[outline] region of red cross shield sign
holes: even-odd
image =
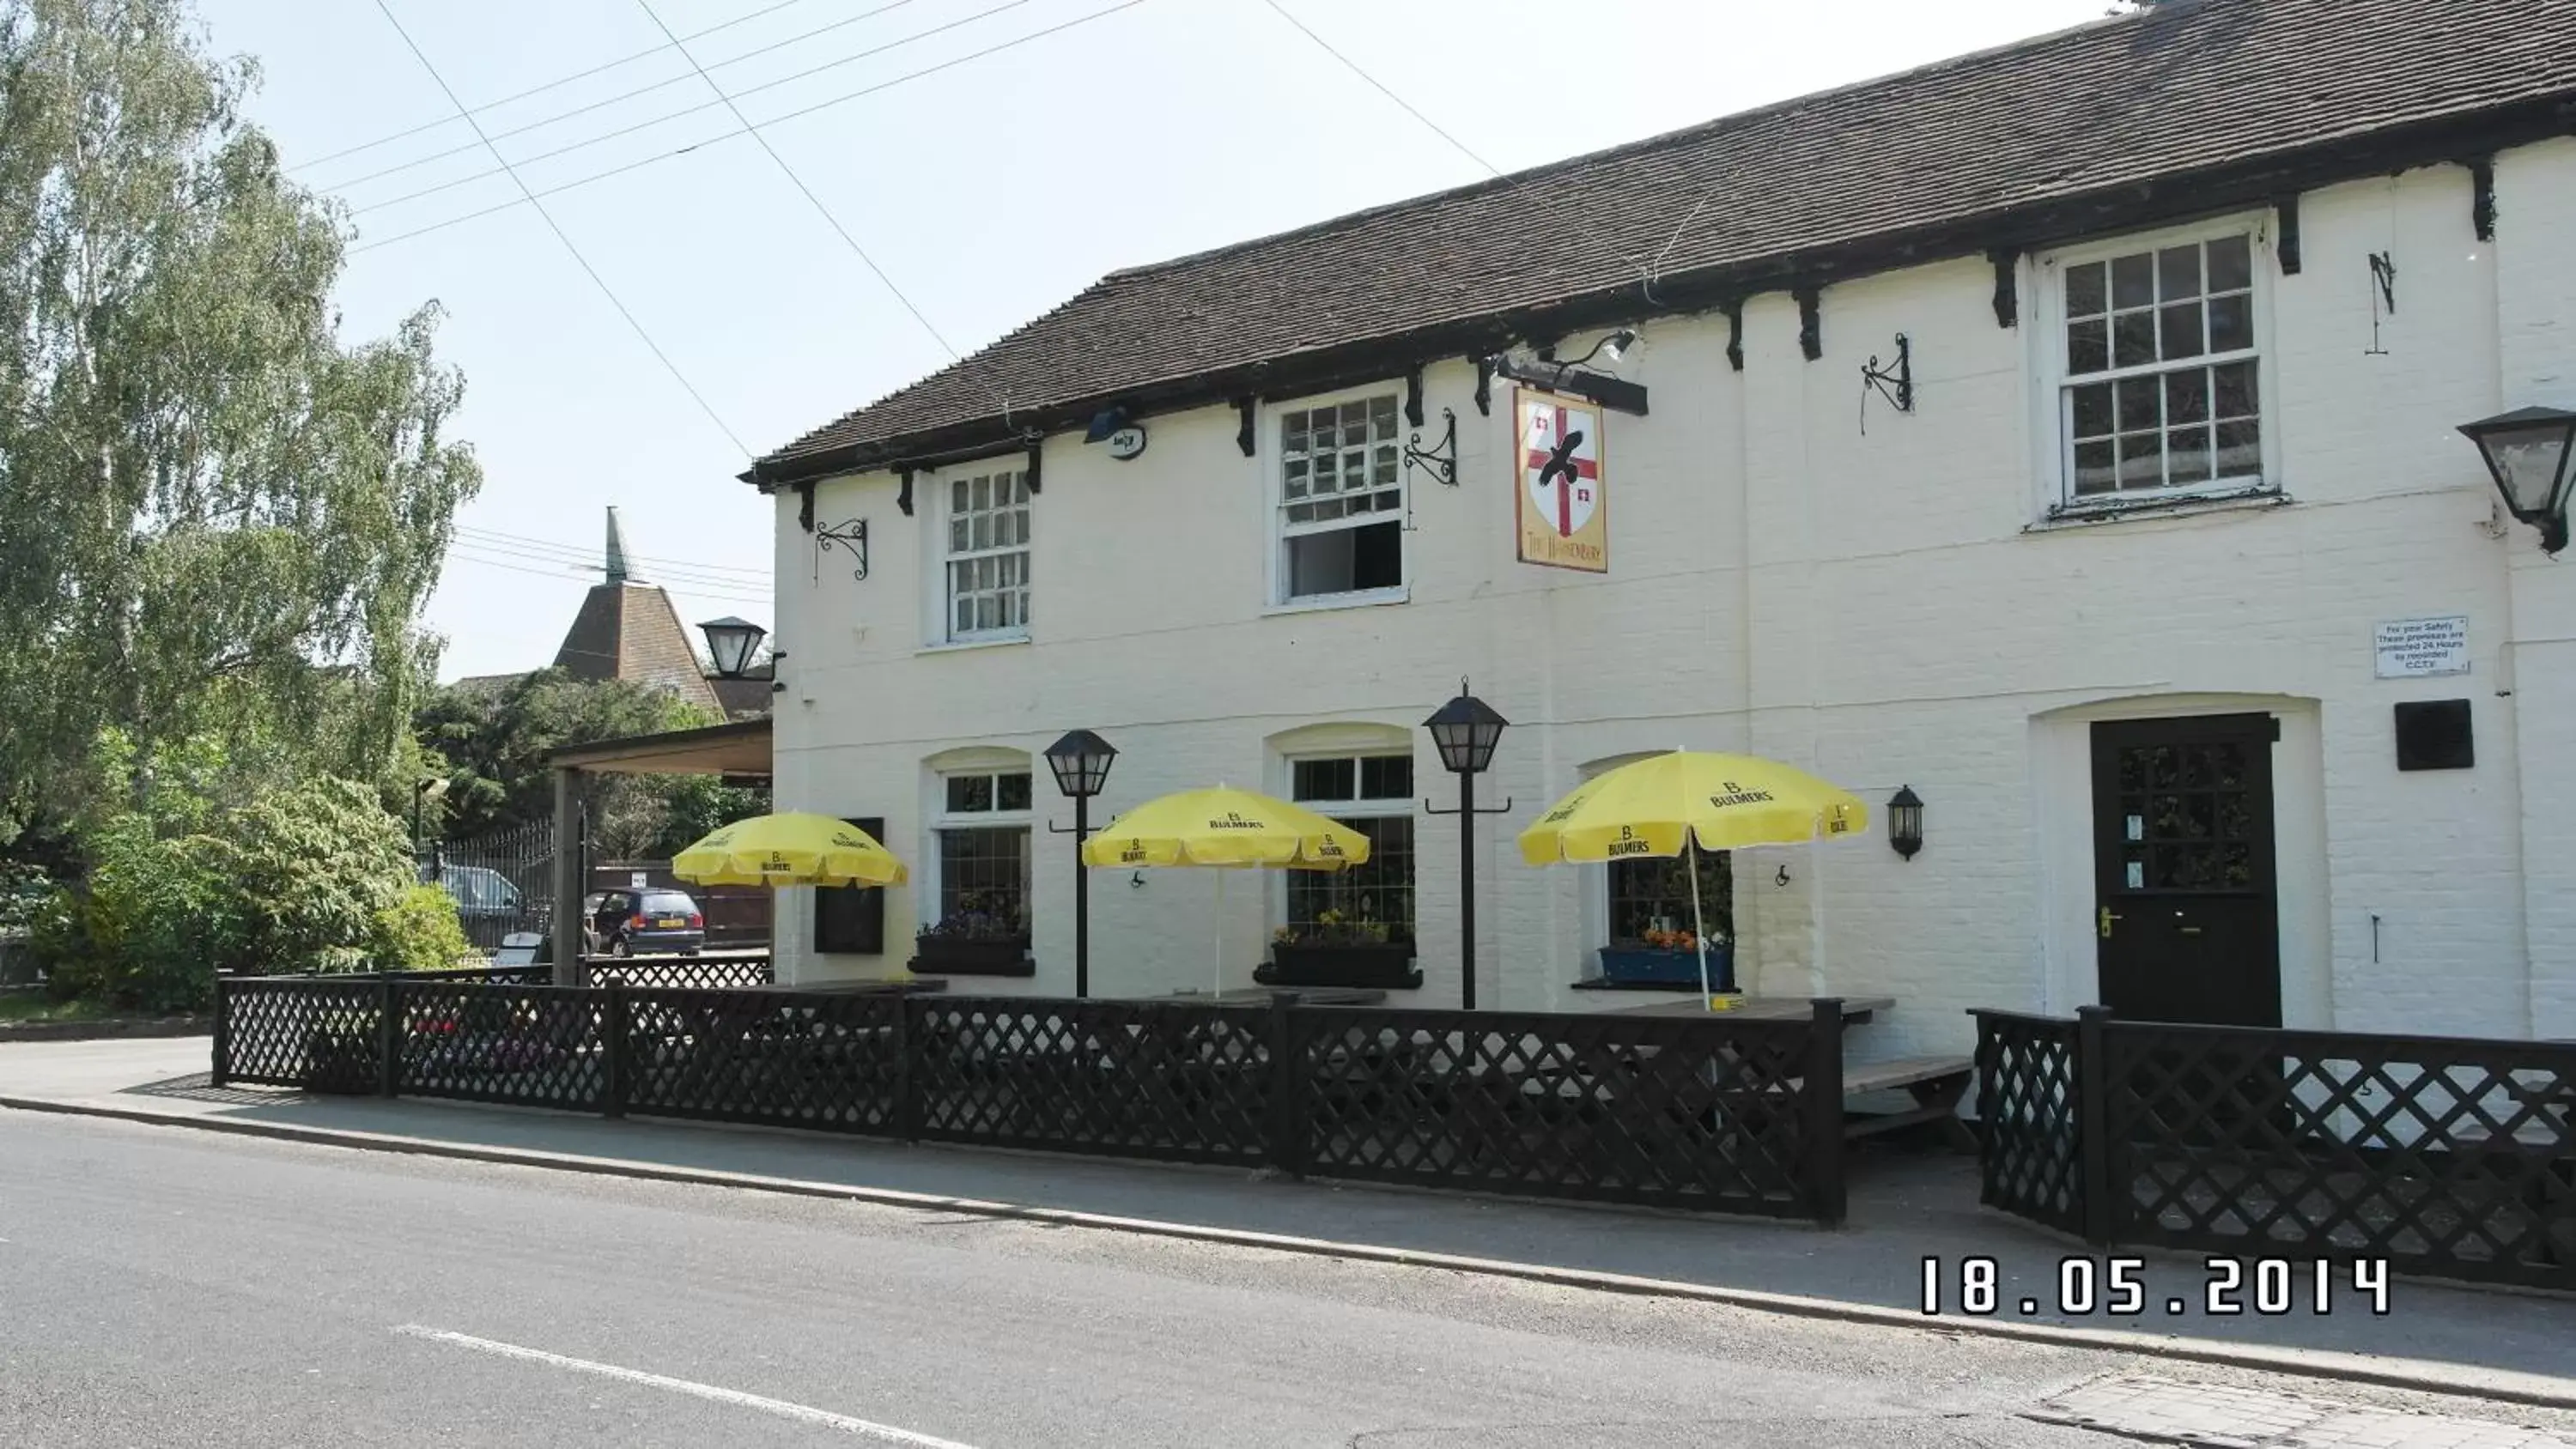
[[[1603,418],[1598,408],[1586,401],[1522,389],[1514,402],[1518,441],[1517,529],[1520,561],[1597,572],[1607,572],[1606,480],[1603,468]]]

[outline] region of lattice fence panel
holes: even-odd
[[[903,1017],[903,1000],[897,996],[764,990],[631,990],[625,993],[626,1109],[637,1114],[885,1134],[899,1131]]]
[[[220,1038],[224,1058],[217,1069],[230,1082],[302,1087],[324,1091],[375,1092],[381,1081],[381,984],[373,978],[248,978],[226,983],[224,990],[225,1031]]]
[[[677,989],[710,990],[763,987],[773,984],[773,964],[770,957],[731,958],[638,958],[592,962],[586,971],[591,984],[601,984],[613,976],[638,989]]]
[[[2576,1289],[2576,1045],[2115,1023],[2106,1025],[2108,1151],[2115,1238],[2245,1254],[2386,1258],[2403,1271]]]
[[[2077,1023],[2002,1012],[1978,1011],[1977,1100],[1983,1134],[1981,1202],[2068,1232],[2082,1232],[2084,1207],[2077,1077]]]
[[[1304,1169],[1313,1174],[1421,1185],[1795,1216],[1808,1214],[1809,1152],[1840,1151],[1841,1141],[1812,1142],[1802,1084],[1810,1023],[1571,1015],[1316,1008],[1295,1012],[1298,1102],[1306,1125]]]
[[[600,1108],[606,1084],[605,1044],[600,1024],[599,993],[587,990],[503,985],[404,982],[400,991],[404,1049],[399,1090],[403,1094],[584,1110]]]
[[[911,1083],[917,1135],[929,1139],[1188,1161],[1255,1163],[1265,1159],[1273,1072],[1264,1034],[1269,1010],[1159,1002],[919,998],[910,999]]]

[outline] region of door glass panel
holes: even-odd
[[[2117,751],[2114,768],[2118,789],[2114,803],[2121,816],[2112,825],[2120,848],[2123,889],[2159,891],[2222,891],[2255,888],[2256,805],[2249,796],[2248,746],[2236,741],[2124,746]]]

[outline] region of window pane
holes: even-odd
[[[1007,811],[1028,810],[1031,806],[1031,775],[1028,771],[1001,774],[997,781],[998,808]]]
[[[2093,262],[2070,267],[2067,271],[2067,310],[2070,317],[2096,316],[2105,310],[2105,263]]]
[[[1029,918],[1029,827],[949,829],[939,832],[939,918],[954,930],[963,928],[991,940],[1026,934]]]
[[[2071,324],[2068,330],[2068,363],[2071,373],[2082,374],[2106,370],[2109,365],[2108,323],[2096,320]]]
[[[1296,761],[1293,766],[1293,797],[1298,801],[1348,802],[1357,798],[1356,762],[1349,758]]]
[[[992,777],[983,774],[949,776],[946,780],[947,810],[951,813],[980,813],[992,810]]]
[[[1373,456],[1370,482],[1381,485],[1392,484],[1397,481],[1398,451],[1393,444],[1378,446]]]
[[[1371,419],[1373,427],[1378,437],[1390,436],[1395,431],[1397,415],[1397,399],[1391,395],[1371,400]]]
[[[1344,516],[1346,505],[1342,499],[1333,499],[1314,504],[1316,522],[1335,520]]]
[[[2120,439],[2119,487],[2124,490],[2149,489],[2163,486],[2162,434],[2155,432],[2123,435]]]
[[[2242,235],[2213,241],[2207,245],[2208,291],[2215,292],[2246,289],[2251,285],[2250,241]]]
[[[1344,442],[1348,444],[1358,444],[1367,442],[1370,413],[1370,404],[1363,401],[1342,404],[1340,417]]]
[[[2116,308],[2145,307],[2155,302],[2155,266],[2152,254],[2142,253],[2116,258],[2111,263],[2113,302]]]
[[[2216,473],[2222,477],[2251,477],[2260,475],[2259,424],[2250,421],[2219,424],[2216,430]]]
[[[1288,462],[1284,471],[1284,496],[1291,499],[1303,497],[1307,493],[1309,466],[1304,459]]]
[[[1353,587],[1357,589],[1397,588],[1402,582],[1401,542],[1402,528],[1399,522],[1387,522],[1349,530],[1353,535]]]
[[[1352,578],[1354,530],[1345,529],[1301,536],[1288,541],[1289,582],[1288,595],[1291,599],[1351,591]]]
[[[967,517],[960,513],[952,516],[949,526],[950,540],[950,552],[955,553],[965,552],[968,548],[969,526]]]
[[[976,628],[980,630],[990,630],[1002,627],[998,599],[989,594],[979,595],[976,604]]]
[[[2165,249],[2158,254],[2159,282],[2159,296],[2167,302],[2196,296],[2200,291],[2201,248],[2197,244]]]
[[[2211,478],[2210,429],[2206,424],[2172,429],[2168,434],[2170,482],[2177,485],[2205,482]]]
[[[1337,434],[1334,424],[1334,412],[1330,409],[1320,409],[1311,414],[1309,449],[1315,451],[1329,450],[1337,446]]]
[[[2171,424],[2203,423],[2208,417],[2208,375],[2206,369],[2195,367],[2164,375],[2166,421]]]
[[[2071,425],[2076,438],[2092,438],[2105,436],[2113,432],[2113,385],[2104,383],[2079,386],[2071,389]]]
[[[2161,353],[2165,359],[2187,358],[2200,355],[2203,349],[2203,322],[2201,305],[2194,303],[2167,307],[2159,313]]]
[[[967,481],[963,478],[952,481],[951,510],[953,514],[962,515],[970,511],[970,507]]]
[[[1289,505],[1286,510],[1286,518],[1291,523],[1308,523],[1313,521],[1314,506],[1309,503]]]
[[[972,516],[970,534],[970,547],[978,551],[992,546],[991,528],[993,516],[988,512],[978,512]]]
[[[971,479],[970,490],[971,506],[978,511],[989,509],[992,505],[992,480],[989,474]]]
[[[1371,848],[1366,862],[1336,873],[1287,872],[1287,924],[1313,944],[1410,944],[1413,939],[1413,825],[1411,816],[1358,817],[1339,822],[1370,839]]]
[[[2220,353],[2247,349],[2252,346],[2251,295],[2241,293],[2233,296],[2214,298],[2208,303],[2210,350]]]
[[[1408,756],[1367,756],[1359,761],[1359,798],[1370,800],[1405,800],[1412,796],[1412,759]]]
[[[2210,369],[2215,400],[2215,415],[2221,419],[2253,416],[2259,411],[2256,390],[2256,365],[2250,361],[2222,365]]]
[[[2161,425],[2160,400],[2161,390],[2159,377],[2151,376],[2124,379],[2116,385],[2117,407],[2117,426],[2124,431],[2134,431]]]
[[[1615,945],[1644,946],[1647,932],[1691,932],[1694,928],[1692,877],[1688,862],[1678,857],[1612,861],[1608,869],[1610,938]],[[1712,944],[1733,939],[1731,860],[1725,852],[1705,852],[1696,854],[1698,918]]]
[[[2114,446],[2111,441],[2079,443],[2075,449],[2075,467],[2074,492],[2080,496],[2110,492],[2116,484]]]
[[[1293,456],[1304,453],[1310,445],[1305,412],[1283,413],[1281,420],[1282,429],[1281,440],[1283,455]]]
[[[2152,311],[2116,315],[2114,319],[2114,365],[2123,368],[2148,364],[2157,360],[2155,336],[2155,315]]]
[[[971,596],[960,592],[955,600],[953,632],[959,634],[970,633],[974,627],[974,605]]]

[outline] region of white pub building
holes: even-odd
[[[1531,869],[1511,837],[1592,772],[1675,746],[1755,754],[1813,770],[1872,804],[1863,836],[1706,860],[1707,934],[1750,992],[1892,997],[1883,1050],[1961,1050],[1975,1005],[2066,1012],[2085,1002],[2170,1019],[2513,1037],[2576,1037],[2576,562],[2556,561],[2576,400],[2576,5],[2559,0],[2183,0],[1510,176],[1115,275],[981,352],[762,458],[746,477],[777,503],[776,802],[866,822],[914,868],[889,892],[782,892],[776,939],[782,981],[936,973],[962,991],[1072,993],[1077,855],[1048,746],[1090,729],[1118,752],[1090,821],[1171,790],[1226,782],[1305,802],[1370,834],[1374,859],[1342,876],[1236,875],[1218,899],[1200,872],[1093,872],[1088,988],[1109,997],[1278,980],[1376,985],[1404,1005],[1461,999],[1459,792],[1422,725],[1461,685],[1508,718],[1473,816],[1479,1007],[1585,1011],[1679,993],[1690,880],[1669,860]],[[1910,788],[1920,831],[1891,832],[1887,803]]]

